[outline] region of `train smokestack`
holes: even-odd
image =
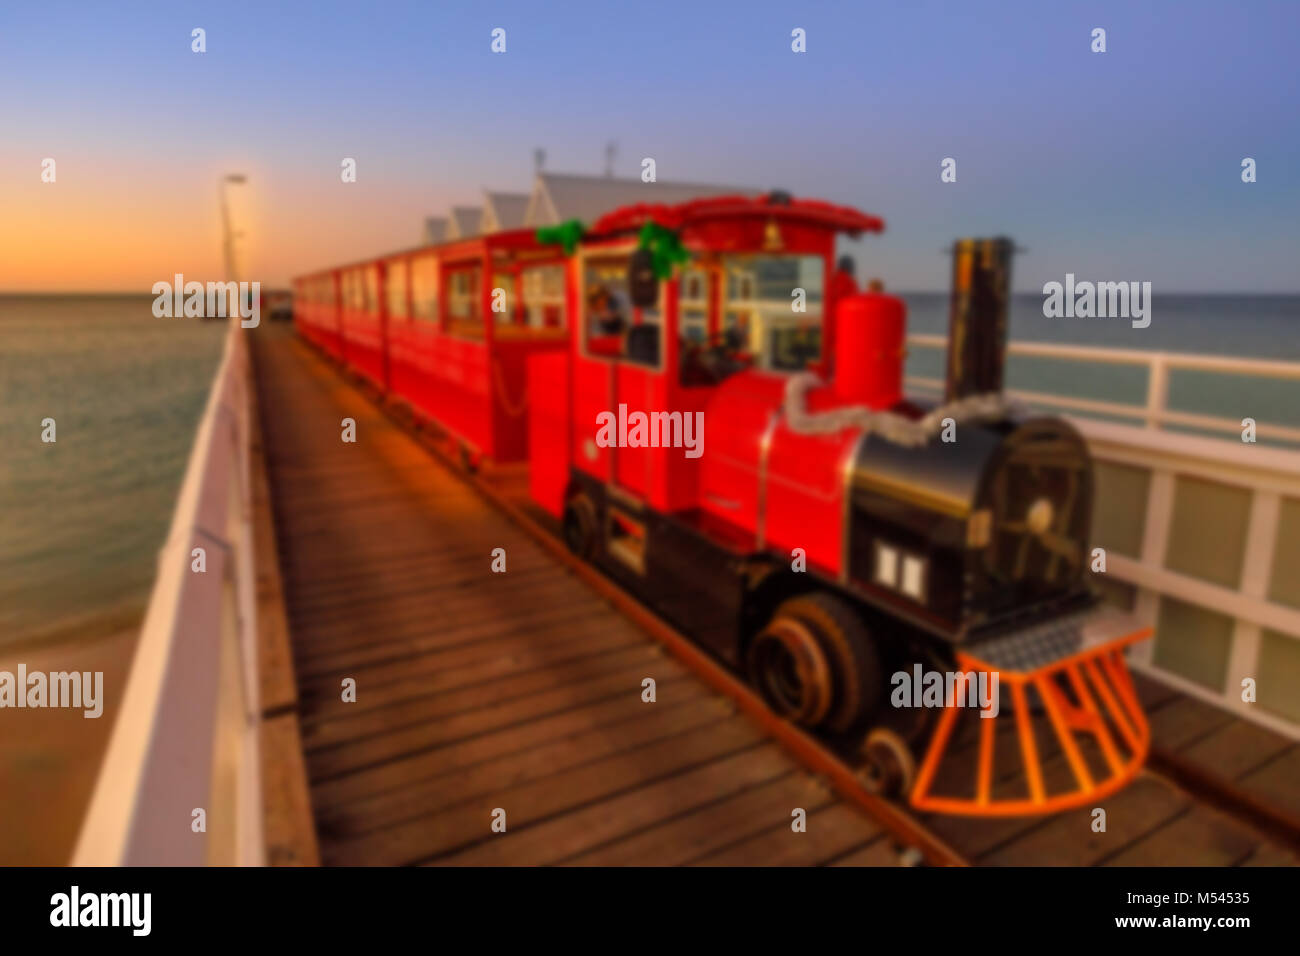
[[[988,239],[960,239],[953,246],[953,283],[950,313],[949,346],[946,381],[946,400],[951,401],[971,395],[1003,391],[1004,381],[1010,290],[1011,262],[1014,246],[1009,238],[1000,237]]]

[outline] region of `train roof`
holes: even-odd
[[[885,226],[883,219],[846,206],[841,206],[818,200],[796,199],[783,192],[775,190],[759,196],[735,194],[696,199],[675,205],[644,203],[626,206],[600,217],[590,231],[595,234],[610,234],[638,230],[648,221],[670,229],[680,229],[708,220],[743,219],[759,218],[801,222],[843,232],[855,237],[864,232],[882,232]]]
[[[648,221],[675,230],[710,221],[761,219],[803,223],[857,236],[864,232],[883,232],[884,220],[853,208],[811,199],[796,199],[778,190],[764,194],[728,193],[674,203],[641,203],[626,205],[601,215],[586,234],[592,237],[637,231]],[[298,275],[296,279],[312,278],[338,270],[361,267],[383,260],[407,256],[425,251],[442,253],[477,241],[496,248],[517,248],[535,243],[536,230],[530,227],[459,237],[444,235],[440,242],[419,245]],[[469,207],[458,207],[464,213],[469,213]],[[428,219],[426,229],[437,220]]]

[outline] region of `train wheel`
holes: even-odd
[[[780,715],[810,728],[822,723],[830,707],[833,693],[830,667],[821,643],[803,621],[779,610],[770,623],[751,642],[747,656],[747,662],[751,680],[772,709]]]
[[[566,544],[571,552],[585,560],[591,560],[595,554],[597,537],[598,525],[594,506],[586,494],[580,493],[569,500],[565,508],[563,519],[563,533]]]
[[[885,728],[876,728],[868,734],[862,750],[865,761],[861,774],[864,784],[870,792],[890,798],[904,796],[909,793],[915,778],[916,769],[915,760],[908,745],[899,734]]]
[[[860,727],[878,708],[885,683],[879,655],[867,629],[854,609],[844,601],[830,594],[815,593],[785,601],[776,614],[791,616],[804,622],[820,642],[831,670],[832,690],[831,706],[823,725],[824,729],[840,734]]]

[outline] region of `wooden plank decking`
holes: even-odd
[[[253,340],[265,447],[297,682],[297,705],[322,863],[893,865],[898,856],[880,827],[804,771],[731,705],[673,659],[422,448],[327,362],[284,329],[269,325]],[[981,819],[930,816],[925,824],[976,863],[1046,865],[1295,865],[1295,855],[1155,773],[1147,772],[1105,802],[1107,830],[1094,832],[1090,807],[1045,818]],[[1295,775],[1300,746],[1148,680],[1138,680],[1156,745],[1210,770],[1266,803],[1297,812]],[[1023,790],[1012,734],[998,733],[998,791]],[[943,774],[973,780],[975,746],[959,741]],[[1053,739],[1040,741],[1049,787],[1069,770]],[[790,831],[793,808],[807,810],[808,833]],[[507,573],[490,571],[492,549],[506,549]],[[656,679],[658,702],[641,702],[641,681]],[[355,419],[357,443],[341,442],[341,419]],[[341,701],[343,679],[356,680],[356,703]],[[496,808],[506,811],[506,834],[490,830]]]
[[[896,863],[881,827],[803,771],[752,724],[555,562],[286,330],[267,325],[254,337],[259,399],[298,688],[298,710],[322,862],[329,864],[475,864]],[[807,833],[792,832],[790,813],[798,806],[808,811]],[[507,573],[490,571],[492,549],[506,549]],[[356,421],[356,444],[341,441],[341,419]],[[657,681],[657,703],[642,702],[642,679]],[[342,702],[343,679],[356,680],[356,702]],[[490,829],[497,807],[506,812],[505,834]]]

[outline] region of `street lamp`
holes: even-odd
[[[219,186],[219,197],[221,206],[223,230],[223,244],[224,262],[227,281],[238,281],[238,275],[235,244],[238,237],[242,235],[233,231],[227,198],[226,188],[228,184],[243,184],[247,182],[245,174],[228,174],[221,179]]]

